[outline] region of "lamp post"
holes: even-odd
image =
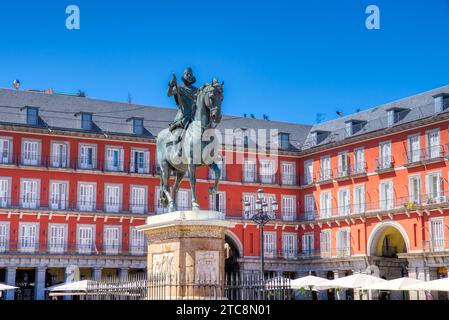
[[[247,201],[244,202],[245,218],[253,220],[260,228],[260,267],[261,279],[264,280],[264,226],[270,221],[274,220],[276,211],[278,207],[278,204],[276,200],[272,201],[271,206],[271,210],[269,210],[269,205],[264,197],[264,192],[262,188],[257,191],[257,199],[255,202],[255,210],[251,210],[251,203]]]

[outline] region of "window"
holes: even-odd
[[[209,209],[212,210],[224,213],[226,212],[226,196],[225,192],[218,192],[217,194],[213,195],[209,195]]]
[[[345,177],[349,175],[349,155],[347,151],[343,151],[338,154],[338,176],[341,177]]]
[[[146,174],[150,173],[150,152],[145,150],[141,150],[133,149],[131,150],[131,154],[130,169],[131,173],[135,173]]]
[[[191,195],[190,190],[186,189],[180,189],[178,190],[177,199],[178,209],[181,210],[190,210],[191,208]]]
[[[79,165],[80,169],[95,169],[97,160],[96,159],[96,145],[93,145],[81,144],[79,150]]]
[[[331,173],[331,169],[330,156],[326,156],[321,158],[321,161],[320,166],[321,164],[320,180],[323,181],[329,180],[332,178]]]
[[[307,195],[306,194],[304,204],[305,202],[305,216],[306,220],[313,220],[315,217],[315,209],[314,196],[312,195]]]
[[[139,118],[134,118],[133,121],[133,133],[137,135],[143,135],[144,131],[143,119]]]
[[[409,137],[408,142],[409,148],[408,159],[409,163],[417,162],[421,161],[420,139],[420,137],[419,133],[418,135],[414,135]]]
[[[92,253],[94,246],[94,244],[95,226],[91,225],[78,225],[77,232],[77,249],[78,253],[84,254],[88,254]]]
[[[308,160],[304,162],[304,175],[305,173],[304,180],[304,184],[307,185],[312,184],[313,182],[313,178],[314,174],[313,169],[313,160]]]
[[[28,209],[37,209],[39,206],[39,180],[35,180],[23,179],[21,182],[21,198],[20,196],[21,202],[21,208]]]
[[[121,186],[119,185],[106,185],[105,188],[105,208],[106,212],[110,212],[117,213],[120,211],[121,207]]]
[[[131,194],[130,207],[131,213],[138,214],[144,214],[147,210],[147,188],[144,186],[131,186]]]
[[[225,180],[226,174],[226,170],[225,159],[223,156],[221,159],[217,164],[220,170],[220,175],[219,179],[221,180]],[[211,180],[215,178],[215,172],[211,169],[209,169],[209,179],[211,179]]]
[[[48,248],[51,253],[63,253],[66,247],[67,230],[67,226],[66,225],[56,224],[51,224],[49,227],[48,244]]]
[[[339,216],[345,216],[350,214],[350,194],[349,189],[345,188],[344,189],[340,189],[338,193],[338,210]]]
[[[308,140],[307,143],[310,147],[316,146],[318,143],[318,136],[317,132],[311,132]]]
[[[94,211],[95,208],[96,192],[95,184],[91,183],[81,183],[79,184],[78,195],[78,207],[80,211]]]
[[[38,141],[24,140],[22,144],[22,164],[26,166],[38,166],[40,163],[40,142]]]
[[[118,254],[120,249],[120,226],[105,226],[104,231],[104,242],[103,246],[104,248],[104,252],[107,254]]]
[[[123,165],[124,151],[122,148],[116,147],[106,147],[106,152],[105,169],[109,171],[123,171]]]
[[[55,168],[66,168],[68,165],[68,144],[63,142],[55,142],[51,144],[51,154],[50,165]]]
[[[9,246],[9,223],[7,222],[0,222],[0,252],[6,252]]]
[[[49,205],[52,210],[64,210],[68,209],[68,183],[66,182],[51,181],[50,184],[50,198]]]
[[[389,210],[393,209],[394,205],[393,190],[393,182],[391,181],[385,181],[380,183],[380,210]]]
[[[297,254],[297,234],[295,233],[283,233],[282,236],[282,247],[283,257],[288,259],[289,258],[296,258]]]
[[[256,200],[257,196],[254,194],[244,194],[243,197],[243,204],[242,206],[245,210],[245,205],[244,207],[245,202],[247,202],[249,203],[248,212],[250,216],[256,212]]]
[[[265,232],[264,235],[264,255],[270,257],[274,257],[276,254],[276,233],[274,232]]]
[[[296,211],[296,197],[294,196],[282,196],[282,219],[288,221],[292,221],[295,219]]]
[[[430,159],[441,157],[440,137],[440,133],[438,129],[430,131],[427,134],[427,158]]]
[[[354,173],[357,174],[361,174],[366,172],[365,156],[364,152],[364,148],[362,147],[363,148],[358,148],[354,150]]]
[[[243,175],[243,181],[246,182],[255,182],[256,180],[256,163],[255,159],[246,159],[244,160]]]
[[[341,229],[337,231],[337,256],[340,257],[346,257],[350,255],[351,248],[350,245],[350,230],[348,229]]]
[[[378,165],[380,170],[381,169],[387,169],[392,167],[392,162],[391,143],[392,142],[388,141],[386,142],[380,143],[380,155]]]
[[[361,214],[365,212],[365,186],[360,185],[354,187],[354,214]]]
[[[430,228],[430,239],[431,249],[437,251],[446,249],[445,248],[444,227],[444,220],[441,218],[434,218],[429,220]]]
[[[28,107],[27,108],[27,120],[26,120],[28,125],[38,125],[38,108]]]
[[[0,164],[10,164],[12,161],[12,142],[10,139],[4,138],[0,138]]]
[[[281,164],[281,168],[282,184],[285,185],[295,185],[296,183],[296,166],[294,162],[282,162]]]
[[[135,227],[131,227],[130,232],[130,250],[131,254],[138,255],[142,255],[145,251],[145,236],[144,232],[139,232]]]
[[[352,136],[353,132],[353,122],[351,121],[348,122],[347,121],[345,125],[346,129],[346,135],[348,136]]]
[[[312,233],[306,233],[302,235],[302,255],[308,257],[313,256],[314,252],[314,234]]]
[[[321,257],[323,258],[327,258],[331,257],[331,230],[324,230],[326,231],[322,231],[320,235],[320,247]]]
[[[81,128],[84,130],[92,130],[93,126],[92,119],[92,114],[90,113],[81,113]]]
[[[420,204],[421,202],[421,177],[419,176],[413,176],[409,177],[409,201],[412,203]]]
[[[273,160],[260,160],[260,171],[261,183],[268,184],[273,184],[275,181],[275,164]]]
[[[282,150],[288,150],[290,147],[289,134],[285,133],[280,133],[279,136],[279,145]]]
[[[393,126],[395,122],[395,111],[393,108],[392,110],[388,110],[387,113],[387,125],[389,126]]]
[[[429,173],[426,177],[426,182],[427,204],[431,204],[436,203],[445,202],[445,201],[442,188],[442,182],[441,173],[439,172],[435,172],[433,173]]]
[[[332,215],[332,203],[331,192],[322,192],[320,195],[320,217],[323,218],[330,218]]]
[[[38,223],[19,223],[19,250],[22,252],[35,252],[38,248]]]
[[[11,201],[10,202],[11,187],[10,178],[0,178],[0,208],[6,208],[10,205]]]

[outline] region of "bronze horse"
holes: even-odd
[[[158,134],[157,141],[157,151],[156,160],[161,170],[160,187],[160,200],[163,207],[168,207],[169,213],[178,210],[177,203],[177,193],[181,182],[187,172],[189,173],[189,177],[192,193],[192,210],[199,210],[200,209],[196,196],[196,172],[197,168],[205,165],[212,169],[215,175],[214,186],[208,189],[210,194],[215,194],[218,190],[218,184],[221,171],[216,162],[219,160],[218,147],[214,148],[214,155],[209,154],[205,157],[203,153],[210,143],[203,138],[206,130],[209,138],[212,137],[212,141],[217,142],[217,137],[213,134],[213,130],[207,131],[214,128],[221,120],[221,106],[223,99],[223,85],[214,80],[211,84],[205,84],[197,91],[193,120],[182,135],[180,142],[176,140],[168,128],[163,130]],[[175,181],[171,191],[170,190],[170,176],[173,171],[176,174]],[[179,147],[181,147],[181,152],[177,152]]]

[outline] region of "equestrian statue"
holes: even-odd
[[[209,188],[209,194],[216,195],[221,171],[217,164],[220,160],[218,140],[214,130],[221,120],[221,106],[223,99],[223,81],[221,85],[215,78],[210,84],[206,83],[199,88],[193,86],[196,81],[191,68],[186,68],[182,77],[182,83],[178,83],[174,73],[169,85],[167,96],[174,97],[178,110],[174,120],[168,127],[160,132],[157,137],[157,149],[156,162],[160,169],[160,199],[162,206],[170,212],[177,211],[177,194],[182,180],[187,173],[190,181],[192,196],[192,210],[200,210],[196,195],[196,171],[198,167],[207,166],[215,173],[214,186]],[[175,180],[172,188],[170,188],[170,176],[175,173]]]

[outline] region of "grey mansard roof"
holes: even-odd
[[[7,89],[0,89],[0,124],[26,125],[26,109],[20,110],[25,107],[39,107],[40,127],[74,131],[81,131],[81,117],[74,115],[80,112],[92,113],[96,131],[105,133],[132,136],[132,122],[126,120],[133,117],[144,119],[145,136],[152,139],[174,119],[176,108],[166,108],[107,101],[67,95],[28,91],[18,91]],[[354,121],[352,137],[388,128],[387,119],[387,110],[395,109],[397,118],[395,126],[435,116],[434,96],[440,94],[449,94],[449,85],[433,90],[376,107],[333,120],[311,126],[298,124],[231,116],[225,116],[217,129],[276,129],[280,132],[290,134],[290,150],[305,150],[332,142],[337,142],[348,138],[346,123],[350,121]],[[317,144],[313,142],[313,132],[318,132],[320,138]],[[445,112],[449,111],[449,99],[445,99]]]
[[[82,112],[93,113],[92,119],[97,131],[113,134],[132,135],[132,122],[126,120],[133,117],[143,118],[147,137],[154,137],[174,119],[177,109],[171,108],[155,107],[108,101],[65,95],[28,91],[18,91],[7,89],[0,89],[0,123],[26,125],[26,109],[19,110],[24,107],[39,107],[40,126],[73,131],[77,130],[81,131],[81,116],[75,117],[76,113]],[[290,134],[291,149],[298,150],[309,133],[311,125],[304,125],[231,116],[224,116],[218,129],[233,129],[237,128],[246,129],[276,129],[281,132]]]

